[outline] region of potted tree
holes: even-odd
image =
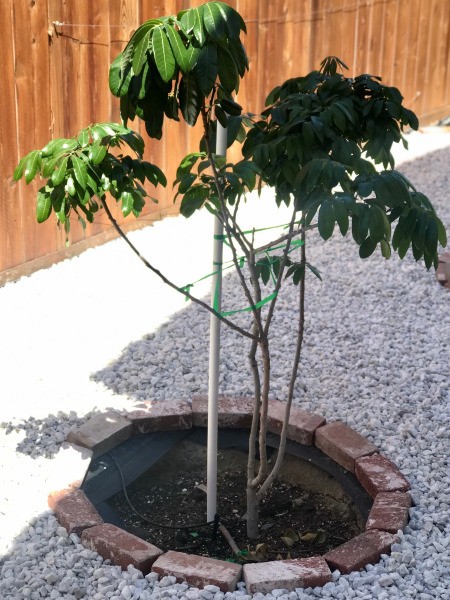
[[[248,357],[253,375],[254,409],[250,433],[247,472],[247,533],[250,540],[258,538],[258,510],[260,502],[280,471],[304,334],[305,284],[308,273],[320,278],[320,271],[307,260],[308,237],[315,228],[323,240],[329,239],[337,228],[344,237],[349,231],[363,260],[379,249],[386,260],[394,249],[402,259],[411,247],[415,260],[423,260],[427,269],[437,266],[437,246],[446,244],[446,233],[428,198],[395,169],[391,149],[394,142],[406,142],[401,132],[407,127],[418,129],[417,117],[402,105],[402,96],[396,88],[383,85],[378,77],[364,74],[351,78],[339,72],[347,68],[337,57],[326,57],[318,71],[286,81],[267,95],[266,108],[258,116],[247,114],[232,96],[249,66],[240,37],[246,25],[236,10],[221,2],[211,2],[170,16],[146,21],[135,33],[110,68],[110,89],[120,100],[122,124],[98,123],[89,126],[72,139],[51,140],[42,150],[34,150],[21,160],[13,176],[17,180],[24,176],[27,184],[39,175],[46,181],[37,196],[37,221],[42,222],[55,212],[57,222],[69,231],[71,214],[76,213],[81,222],[93,221],[100,204],[121,236],[155,274],[250,341]],[[143,120],[149,137],[161,139],[164,119],[184,120],[190,127],[200,121],[203,131],[200,148],[186,156],[178,167],[175,183],[183,216],[190,217],[196,210],[207,209],[221,221],[253,323],[248,331],[237,325],[231,316],[193,296],[190,289],[168,280],[153,263],[143,258],[116,222],[108,204],[110,196],[120,204],[123,215],[140,215],[147,195],[145,183],[167,185],[161,169],[143,159],[144,140],[126,125],[137,117]],[[285,416],[276,460],[269,466],[266,449],[267,422],[271,380],[271,328],[280,290],[288,278],[299,288],[298,321],[292,329],[297,341],[290,374]],[[244,231],[239,223],[239,208],[246,194],[264,185],[272,187],[276,204],[289,206],[291,216],[285,232],[268,243],[258,247],[253,232]],[[242,144],[242,161],[227,162],[215,153],[216,120],[228,128],[228,146],[237,140]]]

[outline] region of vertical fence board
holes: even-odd
[[[110,95],[108,87],[108,65],[123,48],[135,28],[146,19],[165,14],[177,14],[180,10],[201,4],[203,0],[3,0],[0,4],[0,17],[4,27],[0,56],[5,85],[0,111],[0,156],[3,168],[0,190],[0,277],[16,266],[62,250],[65,244],[65,232],[57,230],[52,219],[42,226],[35,223],[35,196],[39,185],[12,184],[12,172],[20,156],[43,145],[50,137],[71,137],[81,128],[97,120],[119,121],[119,101]],[[249,28],[244,40],[252,69],[241,85],[237,99],[248,111],[261,111],[266,94],[278,83],[318,67],[324,56],[332,54],[338,56],[350,66],[350,73],[367,72],[382,76],[385,83],[399,87],[404,95],[406,105],[428,119],[446,116],[450,111],[450,14],[448,0],[271,0],[225,0],[242,14]],[[174,211],[171,184],[180,157],[198,146],[202,127],[178,127],[176,123],[168,122],[164,141],[149,140],[144,128],[137,120],[131,125],[143,135],[147,143],[146,158],[168,171],[169,185],[167,191],[147,189],[160,200],[157,206],[148,201],[144,211],[143,222]],[[77,222],[73,223],[72,242],[88,239],[111,228],[104,214],[84,232]],[[110,203],[114,214],[122,221],[119,209]],[[129,217],[125,222],[128,228],[134,224]],[[233,158],[238,158],[238,151],[232,151]]]
[[[0,106],[0,159],[3,168],[0,191],[1,196],[0,205],[0,270],[12,265],[25,262],[22,231],[23,232],[21,204],[25,186],[22,182],[18,185],[12,187],[12,171],[19,160],[20,154],[17,144],[16,113],[16,101],[14,79],[15,60],[14,43],[14,30],[12,16],[12,0],[6,0],[0,3],[0,17],[4,30],[0,47],[0,61],[3,79],[12,84],[5,88]]]

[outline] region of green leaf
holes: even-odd
[[[107,148],[98,141],[92,145],[89,151],[88,156],[90,161],[95,165],[99,165],[104,159],[107,153]]]
[[[45,158],[42,160],[41,165],[41,171],[42,177],[47,178],[51,176],[54,170],[56,165],[60,159],[60,156],[55,157],[51,156],[52,157]]]
[[[157,27],[153,29],[152,43],[153,45],[153,53],[156,65],[163,81],[168,82],[174,75],[176,64],[173,52],[167,37],[165,33],[161,27]]]
[[[307,148],[311,148],[313,146],[315,139],[314,128],[312,123],[310,122],[305,122],[303,125],[302,130],[302,134],[305,144]]]
[[[164,174],[159,167],[148,162],[141,162],[144,169],[146,178],[156,187],[159,183],[165,188],[167,184],[167,180]]]
[[[240,14],[230,6],[222,2],[215,2],[215,4],[219,9],[225,22],[229,38],[239,38],[241,29],[246,34],[246,26]]]
[[[209,2],[203,5],[203,21],[206,29],[208,33],[213,39],[218,40],[225,36],[225,22],[222,12],[215,2]]]
[[[195,181],[197,177],[195,174],[191,173],[186,173],[181,179],[178,189],[178,193],[183,194],[185,194],[191,186],[191,184]]]
[[[189,9],[184,11],[180,19],[180,13],[178,16],[182,27],[184,31],[188,34],[192,32],[194,28],[195,24],[195,20],[196,14],[193,9]]]
[[[438,240],[441,246],[445,248],[447,244],[447,236],[445,228],[441,220],[436,216],[434,216],[434,218],[437,224],[438,230]]]
[[[66,192],[71,196],[74,197],[76,193],[75,183],[73,177],[71,176],[70,175],[67,179],[65,187]]]
[[[322,281],[321,273],[320,272],[316,267],[312,265],[308,262],[305,263],[305,264],[314,275],[321,281]]]
[[[336,199],[333,203],[334,213],[335,218],[338,224],[341,234],[344,236],[348,233],[349,221],[348,212],[344,204],[341,200]]]
[[[229,39],[228,42],[228,47],[234,59],[239,74],[242,78],[244,76],[245,72],[249,67],[247,55],[245,49],[243,45],[239,39]]]
[[[384,240],[381,240],[380,243],[381,251],[382,255],[386,260],[390,258],[391,256],[391,248],[389,243]]]
[[[426,212],[422,212],[419,217],[413,232],[411,236],[413,243],[419,250],[425,250],[426,233],[428,226],[429,217]],[[399,223],[400,226],[400,220]]]
[[[215,107],[215,115],[217,119],[224,129],[225,128],[226,128],[228,124],[227,116],[225,112],[218,103]]]
[[[84,148],[85,147],[89,144],[90,137],[90,133],[88,128],[81,130],[77,137],[77,140],[80,146]]]
[[[218,75],[220,82],[223,87],[229,94],[238,89],[239,85],[239,76],[233,57],[226,51],[219,47],[218,52]]]
[[[20,180],[23,175],[24,170],[26,165],[27,157],[28,156],[26,156],[22,158],[17,166],[14,171],[13,177],[14,181],[16,181]]]
[[[212,89],[218,74],[217,57],[217,47],[211,43],[205,44],[200,53],[196,68],[196,74],[198,83],[200,90],[204,96],[208,96]]]
[[[68,142],[72,142],[73,140],[61,138],[52,140],[42,149],[41,154],[43,158],[50,156],[60,151],[64,145]]]
[[[132,66],[134,75],[137,76],[139,75],[147,59],[147,52],[149,48],[150,38],[152,30],[150,28],[144,35],[137,45],[134,50],[132,62]]]
[[[41,164],[41,154],[39,150],[34,150],[28,154],[24,172],[25,176],[25,180],[28,185],[34,178]]]
[[[191,126],[194,126],[197,121],[201,108],[202,98],[197,86],[197,83],[193,75],[186,75],[181,79],[179,89],[179,100],[181,112],[186,123]]]
[[[357,243],[360,244],[365,240],[368,234],[369,229],[370,225],[370,215],[371,211],[368,205],[362,205],[359,217],[359,221],[357,235]]]
[[[165,27],[167,36],[169,40],[172,51],[176,61],[179,67],[183,73],[187,72],[190,65],[189,60],[189,56],[187,52],[183,42],[177,30],[175,30],[173,26],[166,24]]]
[[[36,216],[38,223],[41,223],[48,219],[51,213],[52,207],[50,196],[42,187],[38,192],[37,199]]]
[[[377,243],[385,236],[386,231],[385,226],[385,222],[383,218],[384,214],[381,209],[374,205],[370,206],[369,220],[369,224],[370,236],[373,241]]]
[[[187,72],[188,72],[192,71],[197,64],[200,54],[201,51],[199,47],[190,46],[186,51],[187,68]]]
[[[194,22],[193,31],[194,35],[200,46],[203,46],[206,40],[203,24],[203,5],[191,9],[194,15]]]
[[[335,217],[333,205],[329,200],[324,200],[321,205],[319,210],[318,221],[318,227],[319,233],[324,240],[329,239],[332,235],[334,230],[335,224]]]
[[[372,237],[367,237],[362,243],[359,249],[359,256],[363,259],[369,257],[375,251],[377,244],[378,243],[371,238]]]
[[[438,227],[437,223],[432,216],[429,220],[427,229],[425,235],[425,249],[428,254],[433,255],[437,252],[438,238]]]
[[[130,192],[126,191],[125,191],[121,194],[120,199],[122,204],[121,209],[122,213],[124,217],[128,216],[131,212],[132,211],[134,202],[133,197]]]
[[[303,278],[305,273],[305,265],[301,264],[300,264],[293,274],[293,281],[294,285],[298,285]]]
[[[236,102],[228,98],[223,98],[220,100],[220,104],[222,107],[229,115],[234,116],[240,116],[242,112],[242,106]]]
[[[66,155],[59,163],[56,168],[53,172],[51,176],[51,180],[55,187],[62,183],[65,177],[67,168],[68,158]]]
[[[194,186],[188,190],[183,199],[180,206],[180,210],[181,214],[187,218],[191,216],[194,212],[202,207],[205,200],[209,196],[209,191],[206,187],[200,186]]]
[[[60,149],[58,146],[58,151],[59,149],[65,152],[70,152],[75,149],[79,146],[78,141],[75,139],[68,139],[66,140],[60,140],[64,143],[62,143]]]
[[[87,166],[85,162],[76,155],[71,156],[71,160],[74,172],[75,178],[79,184],[82,189],[85,190],[87,183]]]

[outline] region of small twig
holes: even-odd
[[[239,548],[228,530],[223,524],[219,524],[219,529],[222,534],[228,543],[230,547],[235,555],[240,555],[241,552]]]

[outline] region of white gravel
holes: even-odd
[[[138,398],[190,397],[193,393],[207,390],[208,316],[159,282],[139,262],[121,240],[115,241],[0,288],[0,354],[2,362],[0,421],[1,480],[0,507],[0,599],[154,599],[172,596],[186,600],[223,600],[224,595],[216,590],[199,591],[165,578],[159,582],[153,575],[145,577],[133,568],[124,573],[81,546],[75,534],[69,537],[46,507],[48,465],[69,428],[94,411],[122,407]],[[389,557],[383,557],[380,563],[348,576],[333,573],[333,582],[321,588],[288,593],[282,590],[264,596],[265,600],[327,598],[450,600],[450,472],[448,467],[450,418],[450,292],[437,285],[434,275],[408,257],[402,262],[395,258],[387,262],[378,255],[361,262],[354,243],[338,236],[326,243],[313,238],[308,246],[310,261],[321,270],[324,281],[308,278],[307,325],[301,375],[306,393],[299,384],[296,399],[305,408],[323,413],[328,419],[342,419],[373,442],[396,462],[411,483],[414,504],[410,522]],[[182,217],[170,218],[131,235],[134,241],[153,262],[182,286],[210,272],[211,218],[206,213],[186,222]],[[450,135],[436,129],[409,136],[411,150],[402,169],[418,187],[429,195],[450,231]],[[283,400],[286,389],[286,363],[294,347],[290,328],[297,302],[295,289],[288,285],[281,297],[273,335],[273,395]],[[242,338],[223,328],[222,346],[221,393],[251,394],[250,380],[242,349]],[[258,224],[284,223],[285,217],[271,210],[268,196],[257,205]],[[243,306],[234,276],[225,280],[224,303],[228,308]],[[224,598],[249,600],[244,587]],[[208,292],[207,280],[194,288],[199,295]],[[245,312],[237,317],[240,324],[248,321]]]

